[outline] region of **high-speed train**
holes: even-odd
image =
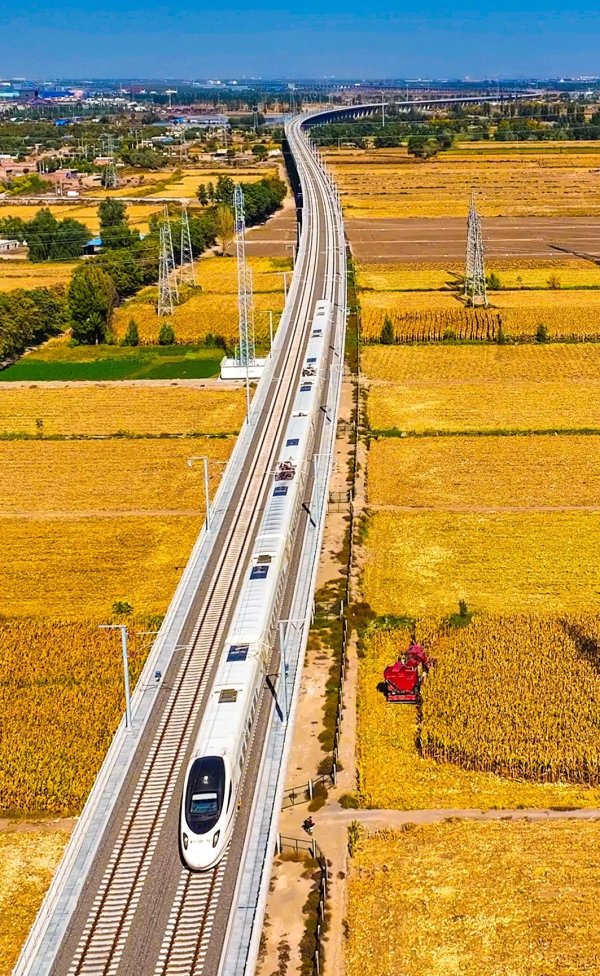
[[[322,300],[317,302],[304,358],[302,371],[249,566],[246,571],[230,629],[225,642],[186,775],[180,813],[180,851],[184,862],[192,871],[203,871],[214,867],[223,856],[232,833],[244,766],[277,625],[280,604],[291,554],[294,529],[299,515],[312,449],[333,309],[330,302]]]

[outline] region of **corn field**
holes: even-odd
[[[435,646],[436,665],[423,687],[420,738],[422,756],[438,761],[455,763],[466,769],[541,782],[562,782],[595,786],[600,785],[600,741],[597,734],[600,723],[600,620],[597,616],[556,619],[531,616],[476,618],[470,626],[452,633]]]
[[[0,688],[0,809],[7,811],[43,812],[64,815],[80,811],[124,709],[122,662],[119,632],[100,630],[94,620],[77,623],[50,623],[45,620],[5,620],[0,627],[0,667],[3,679]],[[130,630],[130,664],[132,688],[141,670],[151,638],[136,636],[134,623]],[[140,623],[139,630],[151,629]]]

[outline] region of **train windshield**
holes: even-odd
[[[218,813],[218,797],[216,793],[207,793],[203,794],[193,794],[190,806],[190,813],[194,816],[211,816]]]
[[[225,766],[222,758],[209,756],[196,759],[191,767],[188,778],[185,800],[186,819],[190,829],[197,834],[207,833],[216,825],[222,809],[225,790]]]

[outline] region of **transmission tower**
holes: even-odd
[[[104,172],[103,185],[105,189],[115,188],[118,184],[116,171],[115,158],[114,154],[115,150],[113,137],[110,135],[106,137],[106,154],[108,158]]]
[[[182,203],[181,224],[181,250],[179,276],[179,281],[182,285],[185,282],[195,286],[195,272],[192,247],[187,203]]]
[[[236,245],[238,291],[239,339],[238,364],[246,367],[255,363],[255,357],[253,310],[253,291],[251,270],[247,264],[245,254],[245,225],[244,198],[241,184],[236,184],[234,192],[234,202]]]
[[[467,224],[467,242],[464,298],[468,306],[488,306],[484,265],[483,241],[482,236],[481,218],[476,208],[474,194],[472,192]]]
[[[178,300],[178,292],[170,221],[167,204],[165,206],[159,232],[159,281],[158,306],[157,310],[159,316],[172,315],[174,307]]]

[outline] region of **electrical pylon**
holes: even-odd
[[[181,247],[179,277],[179,282],[195,285],[195,272],[192,247],[187,203],[182,203],[181,222]]]
[[[241,184],[236,184],[234,192],[234,203],[236,246],[238,293],[239,341],[238,358],[238,365],[245,366],[254,364],[255,357],[253,310],[253,291],[251,270],[247,264],[245,254],[245,225],[244,198]]]
[[[481,218],[476,208],[474,193],[471,193],[470,205],[467,224],[467,241],[464,297],[467,305],[472,307],[479,306],[487,307],[488,303],[486,289]]]
[[[110,135],[106,137],[106,151],[108,159],[104,172],[103,185],[105,189],[115,188],[118,184],[114,153],[114,138]]]
[[[159,231],[159,274],[158,305],[157,310],[159,316],[172,315],[178,299],[178,292],[171,229],[167,204],[165,205]]]

